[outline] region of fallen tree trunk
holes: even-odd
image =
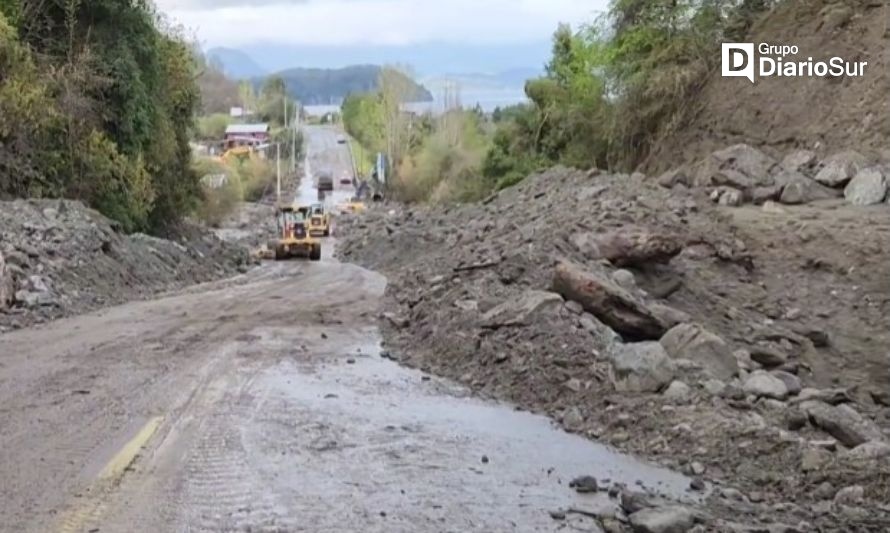
[[[667,330],[666,325],[660,320],[639,300],[630,293],[607,279],[587,271],[578,266],[568,262],[562,262],[556,266],[553,281],[553,290],[565,298],[580,303],[582,307],[630,341],[659,340]]]

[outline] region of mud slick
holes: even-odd
[[[341,220],[340,258],[383,272],[389,279],[381,321],[388,356],[410,366],[455,379],[484,396],[504,399],[557,420],[565,429],[679,470],[693,478],[689,491],[707,495],[701,507],[656,507],[638,516],[647,505],[622,507],[629,516],[597,517],[605,531],[887,531],[890,526],[890,445],[888,441],[890,366],[886,271],[875,266],[890,264],[890,210],[886,204],[863,207],[832,198],[809,205],[715,205],[706,189],[661,186],[642,175],[613,175],[556,168],[536,176],[481,203],[456,207],[412,208],[383,204],[362,216]],[[577,476],[598,476],[596,464]],[[553,510],[555,521],[565,516],[564,510]],[[676,524],[677,529],[658,529],[664,523]]]

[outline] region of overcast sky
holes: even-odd
[[[592,20],[608,4],[606,0],[276,0],[156,0],[161,10],[195,34],[205,47],[222,46],[237,47],[261,42],[306,46],[406,46],[435,42],[478,46],[519,44],[548,41],[559,22],[579,23]]]

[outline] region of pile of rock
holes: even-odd
[[[247,268],[249,259],[244,249],[223,242],[205,230],[194,226],[182,225],[175,241],[142,234],[126,235],[110,220],[77,202],[50,200],[19,200],[0,203],[0,332],[129,300],[147,297],[160,292],[231,275]]]
[[[853,151],[839,152],[820,162],[813,151],[799,150],[789,153],[780,161],[746,144],[738,144],[713,153],[703,161],[665,173],[658,178],[659,185],[669,188],[680,186],[708,189],[713,201],[721,205],[734,206],[746,203],[762,204],[768,201],[775,201],[787,204],[804,204],[816,201],[844,197],[850,204],[861,206],[880,204],[887,199],[890,168],[885,164],[876,164],[860,153]]]

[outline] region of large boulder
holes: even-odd
[[[685,533],[695,526],[695,516],[693,512],[684,506],[653,507],[640,510],[630,515],[629,520],[634,533]]]
[[[495,328],[514,326],[529,325],[535,316],[550,309],[556,309],[563,304],[563,300],[559,295],[552,292],[535,290],[528,290],[517,298],[503,303],[493,308],[484,314],[482,318],[482,327]]]
[[[743,385],[743,391],[759,398],[764,397],[779,400],[783,400],[787,398],[789,394],[788,388],[782,380],[775,376],[762,370],[757,370],[749,375]]]
[[[813,424],[830,434],[842,444],[850,448],[854,448],[867,442],[883,440],[883,436],[879,428],[871,421],[865,418],[848,404],[834,406],[821,401],[809,400],[801,403],[800,408],[809,418]]]
[[[586,310],[627,339],[634,340],[653,340],[660,339],[667,329],[664,323],[641,301],[628,291],[622,288],[607,278],[588,271],[577,265],[567,262],[561,262],[554,270],[553,290],[568,300],[577,301]]]
[[[815,167],[817,163],[817,156],[814,151],[806,150],[796,150],[786,155],[781,164],[782,168],[789,171],[798,172],[809,175]]]
[[[0,252],[0,311],[4,310],[11,306],[14,300],[15,290],[15,282],[11,270],[6,261],[2,252]]]
[[[796,171],[786,170],[782,170],[775,178],[776,184],[782,187],[782,191],[780,197],[780,201],[785,204],[803,204],[819,200],[834,198],[840,195],[838,192]]]
[[[694,180],[695,185],[702,186],[725,185],[744,190],[760,186],[767,186],[773,183],[771,173],[776,164],[775,160],[762,152],[746,144],[737,144],[713,153],[698,165]]]
[[[866,157],[855,151],[850,150],[838,153],[831,156],[824,161],[822,169],[815,176],[816,181],[830,187],[839,187],[843,186],[851,180],[860,170],[868,165],[868,161]]]
[[[884,169],[877,167],[871,167],[860,170],[844,189],[844,195],[848,202],[854,205],[862,206],[873,205],[882,203],[887,195],[888,189],[888,185],[886,173]]]
[[[672,328],[661,338],[660,342],[669,356],[674,359],[687,359],[697,362],[712,376],[721,380],[729,380],[737,373],[738,367],[737,362],[730,348],[720,337],[696,324],[681,324]]]
[[[613,381],[617,390],[624,392],[657,392],[663,389],[673,380],[676,370],[674,363],[668,356],[661,344],[649,341],[645,342],[626,344],[618,344],[612,347],[609,355],[612,365]]]

